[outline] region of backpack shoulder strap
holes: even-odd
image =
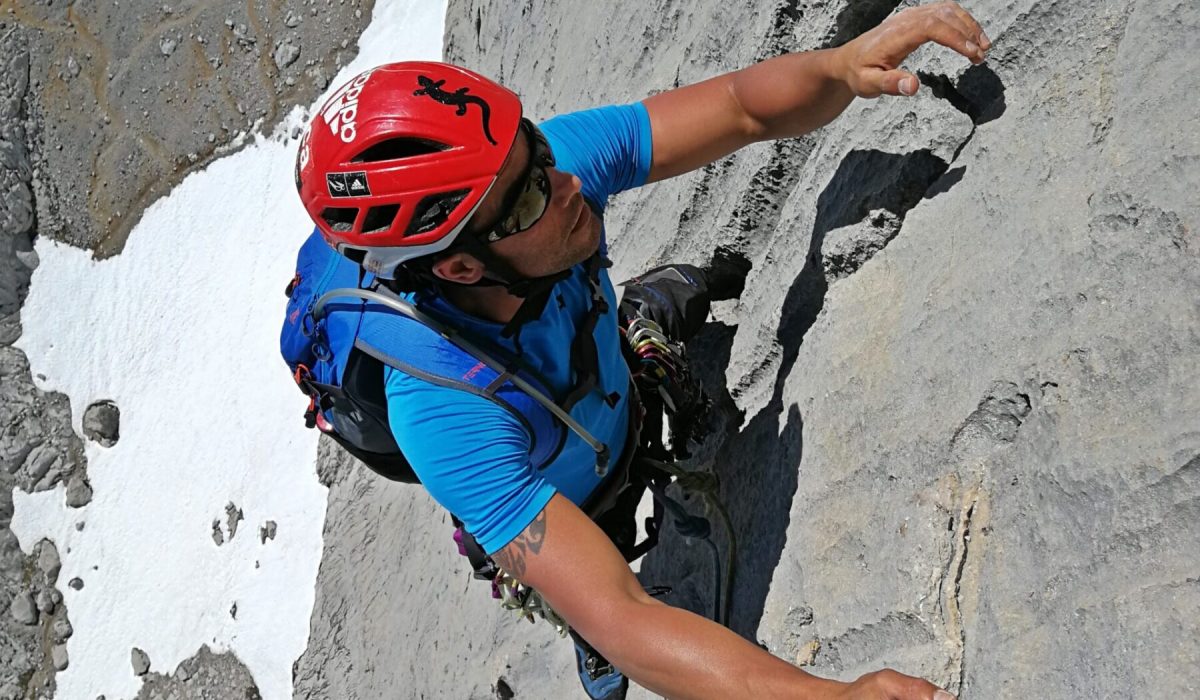
[[[328,291],[314,304],[313,315],[318,320],[323,317],[329,304],[337,298],[353,297],[369,302],[366,309],[380,312],[366,315],[355,341],[355,348],[398,370],[440,385],[466,390],[494,401],[514,413],[525,425],[534,439],[546,430],[536,417],[545,413],[578,435],[596,452],[596,471],[601,476],[607,475],[610,448],[595,437],[550,398],[548,390],[535,378],[511,364],[506,364],[465,337],[454,328],[425,313],[409,302],[379,288],[370,290],[343,288]],[[561,448],[566,435],[562,433],[560,439],[535,445],[534,463],[539,466],[549,463]],[[386,352],[382,348],[397,349],[397,343],[408,344],[415,351]],[[416,348],[435,351],[417,353]]]

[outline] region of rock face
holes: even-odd
[[[703,170],[618,197],[606,219],[617,280],[662,261],[704,263],[718,245],[741,251],[754,263],[742,299],[723,305],[692,348],[722,414],[704,454],[712,457],[740,545],[731,619],[734,630],[818,674],[846,679],[886,665],[929,678],[966,698],[1189,696],[1200,686],[1200,586],[1195,565],[1200,497],[1200,305],[1200,119],[1193,105],[1200,77],[1193,51],[1200,8],[1164,0],[1078,3],[980,0],[969,5],[995,42],[987,65],[973,67],[941,48],[922,49],[907,64],[924,82],[916,98],[856,102],[831,126],[799,140],[756,145]],[[570,651],[544,624],[519,626],[501,614],[449,544],[450,526],[419,491],[381,482],[326,450],[321,468],[332,487],[310,647],[296,666],[297,697],[378,697],[399,686],[409,695],[488,697],[502,684],[517,697],[562,697],[577,693]],[[596,104],[630,101],[786,51],[837,45],[885,18],[900,2],[785,2],[772,6],[656,0],[621,5],[455,0],[449,6],[446,55],[514,87],[535,119]],[[675,585],[670,602],[704,612],[710,596],[709,555],[667,530],[662,545],[642,562],[643,581]]]
[[[68,397],[37,389],[24,354],[10,345],[21,335],[20,308],[38,260],[33,247],[35,233],[93,249],[100,258],[117,253],[144,208],[190,173],[238,146],[238,136],[256,124],[268,129],[297,104],[309,104],[356,51],[355,38],[370,19],[374,0],[348,0],[336,3],[255,0],[235,6],[219,3],[124,0],[110,3],[24,2],[0,4],[0,609],[28,617],[27,596],[33,596],[35,624],[28,627],[8,617],[0,627],[0,700],[53,696],[55,671],[67,667],[66,647],[48,643],[68,629],[61,593],[35,568],[36,564],[23,555],[11,530],[13,488],[43,492],[65,481],[67,505],[82,508],[92,499],[82,442],[72,429]],[[110,404],[83,418],[89,436],[110,447],[118,438],[117,408]],[[83,582],[75,577],[70,585],[78,591]]]
[[[34,172],[27,122],[30,96],[28,31],[12,26],[0,15],[0,138],[0,607],[13,613],[10,623],[0,624],[0,700],[26,697],[26,692],[53,692],[53,664],[42,628],[66,612],[54,600],[53,578],[58,575],[58,556],[52,545],[42,546],[38,558],[24,556],[10,527],[13,511],[12,491],[16,486],[28,491],[48,489],[73,474],[82,474],[84,465],[81,442],[71,429],[68,397],[37,391],[24,354],[10,346],[20,335],[20,311],[37,258],[32,247],[35,219],[32,187]]]
[[[178,700],[210,700],[214,698],[245,700],[263,700],[248,670],[231,653],[215,654],[206,646],[202,646],[197,654],[181,662],[172,676],[149,671],[143,677],[143,685],[135,700],[161,700],[167,698]]]
[[[17,564],[14,571],[7,568],[2,571],[0,601],[7,601],[9,617],[0,623],[0,700],[52,697],[55,689],[54,674],[68,667],[68,657],[64,643],[74,632],[63,603],[62,593],[55,585],[62,565],[56,547],[47,539],[34,546],[35,555],[25,559],[16,545],[14,536],[6,526],[0,533],[0,538],[12,539],[12,555],[5,554],[6,561]]]
[[[254,0],[236,4],[187,1],[168,3],[138,0],[116,3],[15,3],[0,20],[21,27],[35,46],[25,71],[33,88],[32,111],[40,175],[34,185],[39,233],[95,250],[99,258],[116,254],[145,207],[167,192],[189,172],[228,152],[231,142],[257,124],[274,125],[294,104],[309,104],[356,51],[354,40],[370,19],[374,0],[349,0],[340,3]]]

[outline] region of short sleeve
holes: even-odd
[[[462,521],[488,555],[502,549],[528,526],[556,493],[556,488],[536,473],[529,460],[530,437],[517,418],[506,409],[486,398],[457,389],[438,386],[387,367],[385,377],[390,427],[398,445],[433,498]]]
[[[583,184],[583,194],[603,211],[609,197],[623,191],[644,185],[648,177],[652,158],[652,143],[649,116],[643,104],[635,104],[601,107],[554,117],[540,125],[556,158],[556,167],[579,177]]]

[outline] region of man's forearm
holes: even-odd
[[[943,2],[902,10],[871,30],[837,48],[785,55],[645,99],[653,133],[653,160],[648,181],[653,182],[694,170],[756,141],[800,136],[826,125],[844,111],[855,96],[873,98],[882,95],[914,95],[920,87],[917,76],[901,68],[902,61],[921,45],[934,41],[955,50],[975,63],[981,63],[991,42],[973,18],[954,2]]]
[[[838,49],[827,49],[780,56],[728,74],[729,90],[744,112],[760,129],[755,135],[757,141],[799,136],[822,127],[841,114],[854,98],[854,94],[841,75]]]
[[[653,131],[654,154],[649,181],[661,180],[699,168],[756,141],[798,136],[821,127],[841,113],[854,97],[840,72],[841,48],[785,55],[736,71],[650,97],[644,103],[649,113]]]
[[[668,698],[753,698],[767,700],[771,698],[829,698],[841,689],[843,684],[810,675],[774,656],[729,630],[703,617],[649,599],[632,610],[620,611],[621,623],[601,633],[598,647],[622,672],[641,685]]]

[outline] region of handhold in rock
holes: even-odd
[[[120,415],[118,407],[111,401],[102,400],[92,403],[85,411],[82,424],[84,435],[106,447],[114,446],[119,438],[119,423]]]
[[[32,593],[29,592],[20,593],[14,597],[10,606],[10,612],[13,618],[19,623],[25,625],[33,625],[37,624],[39,617],[39,613],[36,607]]]
[[[82,579],[78,577],[73,577],[68,583],[69,587],[76,591],[81,590],[84,586]]]
[[[150,665],[150,660],[145,651],[135,647],[131,651],[131,661],[135,675],[140,676],[144,675],[149,671]]]
[[[78,508],[85,506],[92,500],[93,492],[89,483],[80,475],[76,475],[69,478],[65,494],[66,503],[69,507]]]
[[[495,698],[498,700],[512,700],[515,696],[515,694],[508,682],[503,677],[499,677],[494,687]]]
[[[790,608],[787,613],[785,620],[787,627],[791,629],[802,627],[812,624],[814,618],[814,614],[812,608],[807,606],[801,606]]]

